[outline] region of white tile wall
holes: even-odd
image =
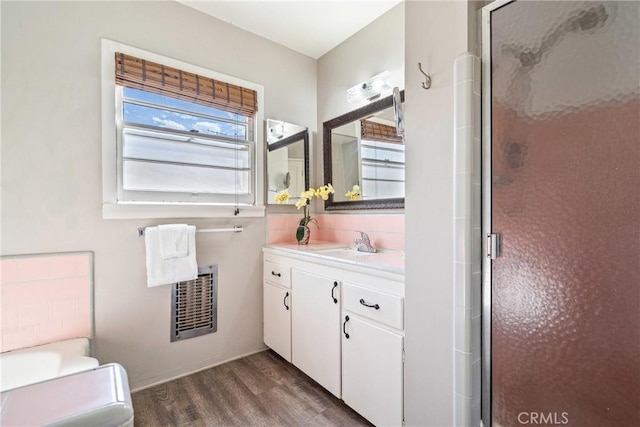
[[[454,123],[455,129],[454,152],[454,289],[455,318],[454,333],[454,375],[455,379],[454,420],[456,426],[471,426],[476,427],[480,425],[481,369],[480,357],[481,307],[481,215],[480,204],[481,192],[480,91],[480,59],[469,53],[464,53],[457,58],[454,65]]]

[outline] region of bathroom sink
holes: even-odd
[[[323,261],[343,263],[377,269],[389,272],[404,274],[405,262],[404,251],[389,249],[380,249],[374,253],[357,251],[356,247],[348,247],[339,243],[331,243],[327,242],[307,245],[287,244],[278,244],[273,246],[273,250],[282,250],[299,255],[315,257],[317,262]]]
[[[328,256],[336,257],[341,258],[359,257],[360,256],[375,255],[376,253],[358,251],[354,248],[339,248],[337,249],[326,249],[315,251],[316,253]]]

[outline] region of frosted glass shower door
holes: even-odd
[[[491,418],[494,426],[545,425],[640,427],[640,2],[574,2],[514,1],[493,9],[490,16],[490,75],[491,153],[491,231],[501,236],[501,254],[490,264]]]

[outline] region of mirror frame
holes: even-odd
[[[309,133],[308,128],[288,137],[271,144],[266,143],[267,153],[264,160],[266,164],[266,156],[268,156],[268,152],[293,144],[301,140],[303,141],[304,157],[305,183],[305,191],[310,187],[310,160]],[[276,205],[268,203],[268,189],[265,185],[265,205]],[[268,172],[265,166],[265,183],[267,183],[266,176]],[[294,206],[292,205],[285,204],[281,206]]]
[[[393,95],[389,95],[362,107],[327,121],[323,123],[323,155],[324,179],[326,183],[332,183],[332,172],[331,131],[348,123],[368,117],[377,112],[394,106]],[[329,199],[325,201],[325,211],[340,210],[390,209],[404,209],[404,197],[400,198],[394,198],[367,200],[343,201],[334,201],[334,196],[330,195]],[[404,89],[400,93],[401,102],[404,102]]]

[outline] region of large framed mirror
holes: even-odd
[[[308,128],[278,120],[266,119],[267,150],[267,195],[266,199],[268,204],[283,204],[276,201],[276,197],[285,192],[290,196],[284,204],[293,205],[299,199],[301,192],[309,188],[309,137]]]
[[[403,137],[399,135],[397,123],[401,115],[401,104],[404,100],[404,91],[400,91],[396,96],[396,104],[393,95],[380,99],[365,106],[323,123],[323,146],[325,182],[331,182],[336,192],[325,203],[325,210],[380,209],[404,209],[405,151]]]

